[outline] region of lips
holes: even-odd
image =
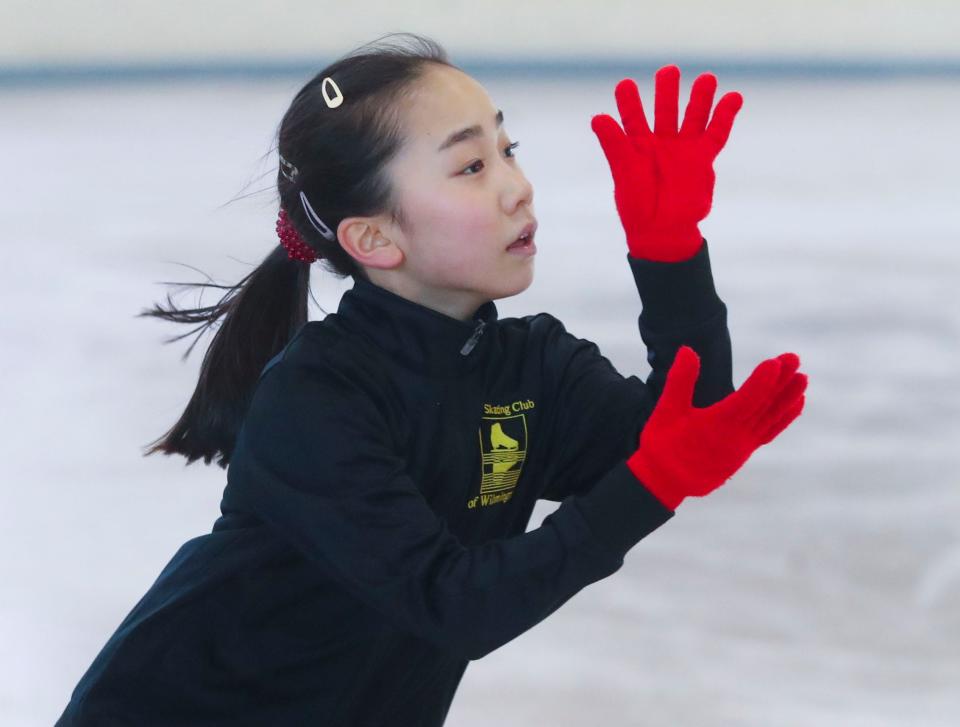
[[[518,244],[522,244],[527,241],[532,239],[536,231],[538,225],[536,221],[533,221],[524,226],[516,238],[512,241],[508,247]]]

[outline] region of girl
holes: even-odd
[[[536,250],[532,188],[514,157],[503,117],[479,83],[454,65],[434,42],[411,34],[412,43],[362,47],[325,68],[297,94],[279,126],[279,245],[213,308],[154,310],[147,314],[184,322],[224,318],[205,357],[196,390],[180,420],[148,452],[176,453],[228,468],[220,515],[209,532],[186,542],[117,629],[77,685],[58,725],[442,725],[466,667],[539,623],[583,588],[618,571],[630,547],[671,518],[683,498],[711,493],[802,411],[806,381],[792,352],[764,361],[734,392],[725,306],[714,289],[706,245],[696,225],[711,208],[714,159],[727,139],[741,97],[727,93],[706,126],[717,80],[709,73],[696,79],[682,127],[677,131],[678,68],[666,66],[656,76],[655,131],[648,128],[634,82],[624,79],[615,91],[624,128],[603,114],[591,122],[610,165],[642,308],[638,323],[653,372],[646,381],[620,375],[592,342],[573,336],[549,313],[500,320],[495,302],[530,286]],[[355,280],[334,314],[307,323],[308,264],[320,257],[334,274]],[[524,531],[539,498],[562,503],[536,530]]]

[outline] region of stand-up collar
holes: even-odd
[[[405,298],[364,278],[356,276],[353,287],[341,296],[337,314],[346,325],[365,335],[392,357],[412,367],[434,371],[447,371],[471,367],[482,355],[491,339],[496,337],[494,331],[498,317],[498,310],[493,300],[485,302],[474,312],[469,321],[462,321]]]

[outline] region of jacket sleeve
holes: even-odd
[[[657,402],[678,347],[688,344],[701,357],[701,372],[694,391],[693,404],[704,408],[733,392],[731,350],[726,307],[715,290],[706,239],[699,252],[689,260],[677,262],[649,261],[626,255],[643,305],[637,321],[651,371],[645,382],[636,375],[622,376],[592,341],[570,334],[561,322],[549,315],[551,326],[545,346],[545,381],[554,403],[553,429],[550,435],[541,498],[558,502],[573,494],[581,494],[593,486],[599,475],[618,461],[625,460],[637,449],[640,432]]]
[[[403,457],[396,451],[388,425],[371,397],[349,378],[328,368],[282,360],[262,376],[240,431],[229,468],[227,490],[232,506],[253,513],[345,590],[402,630],[412,633],[461,658],[480,659],[543,620],[584,587],[619,570],[626,552],[638,541],[674,515],[638,484],[624,462],[611,466],[586,496],[573,498],[546,518],[540,527],[520,535],[466,546],[451,532],[444,518],[434,511],[408,473]]]

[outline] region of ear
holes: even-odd
[[[350,217],[340,221],[337,232],[338,240],[345,251],[361,265],[372,268],[391,269],[400,265],[404,259],[404,253],[393,241],[387,230],[378,223],[376,219],[367,217]]]

